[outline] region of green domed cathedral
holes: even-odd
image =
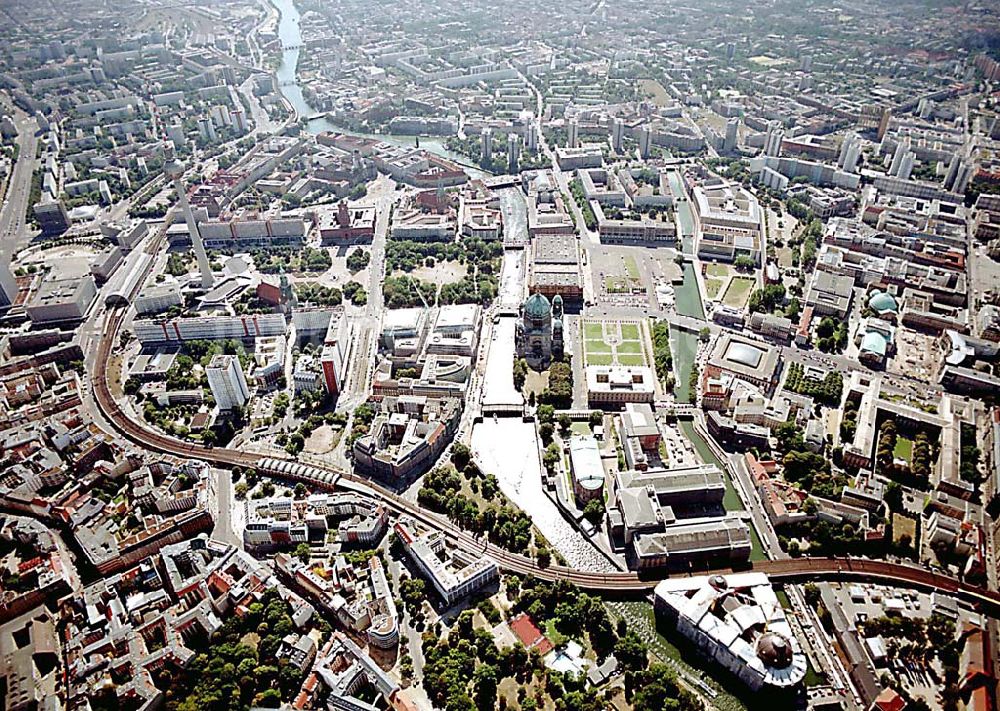
[[[520,310],[520,319],[517,324],[516,343],[518,354],[526,360],[531,367],[538,369],[546,367],[553,358],[561,358],[563,354],[563,304],[561,295],[555,295],[551,303],[544,295],[536,292],[523,303]]]

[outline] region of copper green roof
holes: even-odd
[[[895,298],[889,293],[880,290],[874,292],[868,300],[869,307],[878,313],[884,313],[888,312],[897,313],[898,307]]]
[[[524,312],[528,317],[537,319],[544,318],[550,314],[551,308],[548,299],[543,295],[536,292],[524,303]]]
[[[886,354],[887,348],[887,343],[885,337],[878,333],[874,332],[867,332],[862,339],[859,350],[863,352],[873,353],[883,358]]]

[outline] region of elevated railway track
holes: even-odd
[[[587,590],[616,595],[646,595],[664,577],[693,574],[658,571],[647,575],[634,572],[591,572],[560,565],[541,566],[533,559],[507,551],[468,531],[463,530],[444,517],[429,511],[381,486],[338,467],[306,464],[289,459],[263,457],[253,453],[186,442],[156,431],[122,408],[122,392],[115,392],[109,378],[108,364],[129,307],[125,302],[108,306],[103,333],[99,342],[92,382],[96,402],[103,415],[121,436],[149,452],[201,460],[218,467],[254,469],[264,474],[302,483],[317,491],[349,490],[381,501],[397,515],[405,515],[425,525],[441,531],[455,544],[467,550],[479,550],[491,556],[504,570],[547,580],[565,579]],[[1000,617],[1000,594],[970,585],[950,576],[912,565],[856,558],[805,558],[759,561],[750,564],[744,569],[763,572],[780,582],[803,582],[813,580],[846,580],[871,582],[950,594],[970,603],[991,616]],[[729,569],[720,569],[702,572],[733,572]],[[162,233],[154,242],[162,241]]]

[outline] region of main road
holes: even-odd
[[[0,211],[0,263],[9,264],[14,254],[27,240],[27,212],[36,160],[38,123],[34,119],[15,106],[14,113],[18,136],[17,142],[19,153],[10,175]]]
[[[594,573],[557,565],[542,568],[533,559],[509,552],[457,527],[445,518],[429,511],[372,482],[359,478],[349,471],[327,466],[299,467],[299,474],[282,474],[286,479],[298,480],[318,490],[346,489],[381,501],[398,515],[406,515],[425,525],[441,531],[456,545],[466,550],[478,550],[491,556],[504,570],[548,580],[565,579],[583,588],[618,594],[647,594],[663,575],[647,577],[634,572]],[[971,586],[952,577],[914,566],[875,560],[844,558],[799,558],[756,562],[746,568],[768,574],[778,581],[802,581],[826,579],[862,580],[948,593],[965,600],[994,615],[1000,615],[1000,594]],[[172,438],[151,429],[144,423],[133,420],[120,404],[121,391],[107,376],[109,359],[118,341],[118,333],[128,308],[116,305],[107,312],[104,332],[99,344],[92,383],[96,403],[107,421],[124,437],[149,452],[201,460],[222,468],[243,467],[270,473],[259,455],[230,449],[206,447]],[[714,572],[731,572],[725,569]]]

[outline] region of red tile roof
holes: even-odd
[[[509,626],[514,634],[523,645],[529,649],[533,648],[538,650],[540,654],[544,655],[553,648],[553,644],[544,635],[531,618],[526,613],[522,613],[510,621]]]
[[[906,701],[893,689],[887,688],[880,693],[873,703],[873,709],[879,711],[903,711],[906,705]]]

